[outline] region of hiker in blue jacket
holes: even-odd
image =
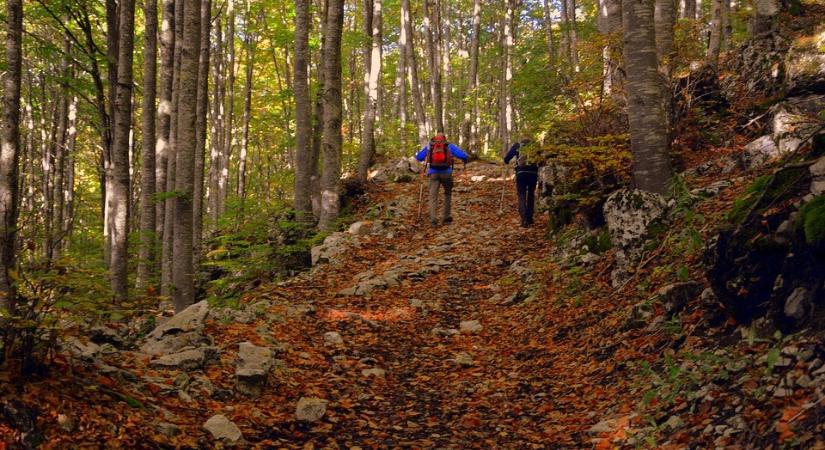
[[[416,160],[427,163],[429,182],[429,215],[432,226],[438,226],[437,215],[439,186],[443,186],[445,198],[442,219],[442,224],[448,224],[452,222],[451,209],[451,198],[453,183],[452,172],[453,158],[457,158],[466,163],[469,159],[468,155],[457,146],[447,142],[444,133],[439,131],[431,140],[430,144],[422,148],[416,155]]]
[[[530,138],[526,138],[512,145],[504,159],[505,164],[509,164],[511,160],[515,158],[516,162],[516,185],[517,189],[519,213],[521,218],[521,226],[526,228],[533,224],[535,193],[538,180],[538,166],[535,162],[529,161],[528,152],[524,151],[523,147],[531,143]]]

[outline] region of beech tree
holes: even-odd
[[[323,62],[324,77],[323,118],[323,168],[320,182],[321,192],[321,211],[319,223],[319,228],[323,230],[330,230],[339,214],[340,202],[339,186],[341,167],[342,133],[341,128],[342,115],[341,72],[341,40],[343,25],[344,9],[343,0],[328,0],[328,7],[326,23],[324,31]]]

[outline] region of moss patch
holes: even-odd
[[[820,196],[807,203],[800,209],[800,223],[804,231],[806,242],[812,245],[822,243],[825,239],[825,196]]]

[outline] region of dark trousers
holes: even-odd
[[[444,205],[442,215],[442,220],[445,224],[451,220],[451,201],[453,182],[452,173],[434,173],[429,175],[429,214],[431,223],[437,223],[438,199],[439,186],[443,186],[444,194]]]
[[[516,174],[516,183],[518,198],[519,213],[521,218],[522,225],[529,225],[533,223],[535,197],[535,193],[538,179],[537,173],[531,172],[522,172]]]

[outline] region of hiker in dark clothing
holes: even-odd
[[[429,178],[429,216],[432,226],[438,226],[437,215],[439,186],[443,186],[444,190],[445,200],[442,217],[442,224],[452,223],[451,208],[451,198],[453,183],[452,172],[453,158],[458,158],[466,163],[470,157],[454,144],[448,143],[443,132],[438,132],[436,136],[432,138],[430,144],[422,148],[416,155],[416,159],[422,162],[426,161],[429,168],[427,174]]]
[[[512,159],[516,158],[516,183],[518,198],[519,213],[521,218],[521,227],[528,227],[533,224],[535,193],[538,180],[538,166],[536,163],[529,161],[527,152],[522,148],[531,143],[531,139],[524,139],[514,144],[510,149],[504,159],[505,164],[509,164]]]

